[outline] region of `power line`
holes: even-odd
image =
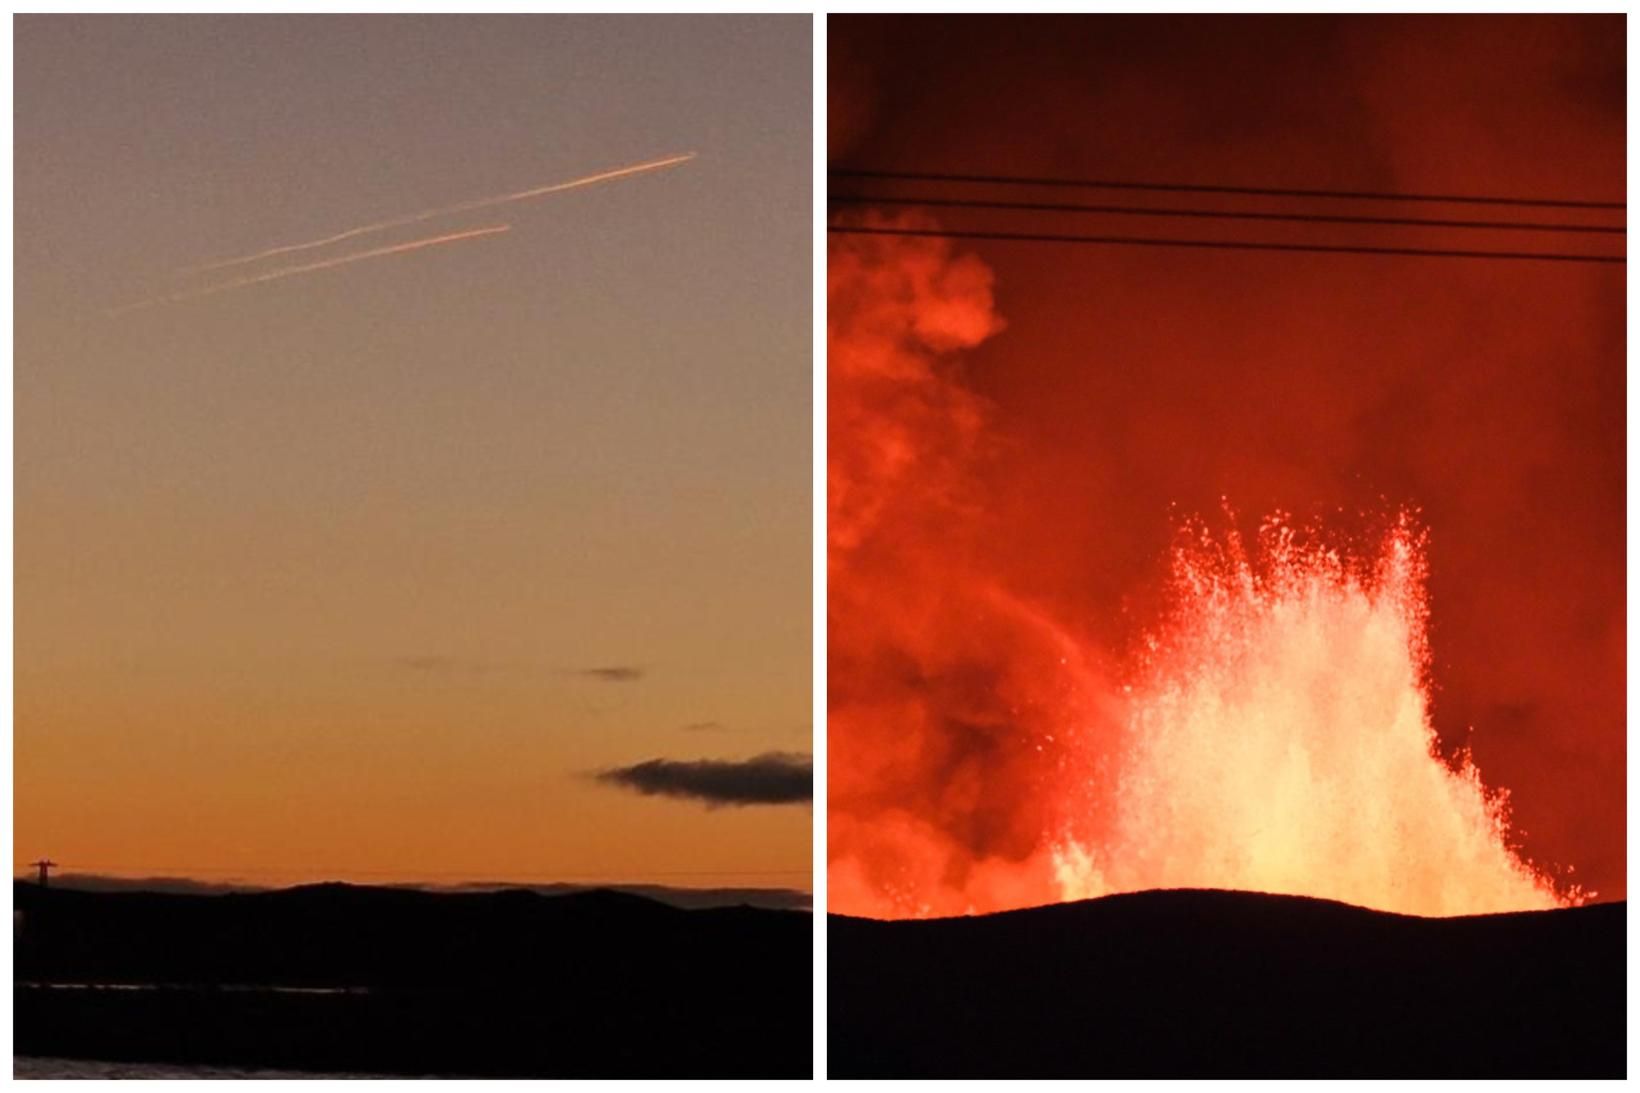
[[[1499,230],[1515,230],[1626,234],[1626,226],[1589,225],[1533,222],[1419,218],[1216,210],[1095,204],[1023,202],[969,199],[878,197],[855,194],[828,194],[828,202],[847,205],[877,205],[1043,212],[1078,213],[1240,220]]]
[[[1545,252],[1476,251],[1420,248],[1359,246],[1121,236],[1094,236],[1038,233],[1022,233],[829,225],[828,232],[840,234],[928,237],[978,240],[1198,248],[1237,250],[1457,258],[1503,260],[1523,260],[1625,264],[1625,256],[1586,255]]]
[[[1465,195],[1213,185],[945,173],[833,168],[828,173],[831,177],[972,184],[1114,189],[1139,191],[1224,194],[1351,200],[1371,200],[1617,210],[1626,208],[1626,203],[1571,199],[1528,198],[1470,194]]]

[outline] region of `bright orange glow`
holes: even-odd
[[[1098,847],[1064,846],[1056,859],[1057,875],[1067,898],[1152,888],[1216,887],[1311,895],[1407,914],[1448,915],[1545,908],[1566,902],[1508,848],[1507,793],[1489,793],[1466,755],[1452,766],[1440,758],[1428,711],[1424,537],[1406,516],[1386,533],[1376,558],[1353,559],[1301,537],[1280,518],[1266,522],[1252,558],[1234,538],[1221,547],[1203,528],[1174,555],[1177,612],[1151,646],[1132,691],[1119,773],[1115,822]]]
[[[1123,650],[1099,644],[1091,626],[1022,597],[985,559],[983,457],[999,435],[992,408],[965,385],[957,356],[1000,331],[987,267],[940,240],[889,243],[851,238],[833,242],[830,265],[830,610],[829,909],[886,918],[978,913],[1125,891],[1179,887],[1235,888],[1323,897],[1390,911],[1440,916],[1547,907],[1584,898],[1574,886],[1560,891],[1512,850],[1506,791],[1487,788],[1467,755],[1442,756],[1430,722],[1426,531],[1402,514],[1362,545],[1271,517],[1252,546],[1189,521],[1174,549],[1164,610]]]

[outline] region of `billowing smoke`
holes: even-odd
[[[1074,726],[1103,720],[1108,696],[1078,639],[994,580],[981,559],[987,498],[974,473],[992,436],[989,407],[960,381],[961,354],[1003,328],[992,304],[990,271],[974,257],[955,254],[947,241],[843,237],[833,242],[829,266],[829,817],[832,909],[883,915],[946,913],[1056,899],[1053,837],[1068,831],[1084,834],[1088,818],[1062,815],[1067,789],[1087,777],[1066,745]]]
[[[988,268],[942,239],[834,238],[829,269],[830,906],[833,911],[888,917],[979,912],[1148,887],[1235,887],[1330,897],[1389,910],[1446,914],[1551,906],[1562,898],[1510,849],[1505,795],[1488,791],[1466,756],[1443,757],[1429,721],[1424,539],[1406,517],[1379,530],[1373,549],[1355,554],[1277,520],[1263,527],[1255,551],[1243,551],[1232,527],[1223,546],[1200,525],[1174,549],[1171,584],[1156,598],[1168,605],[1132,649],[1108,648],[1051,605],[1029,603],[987,559],[991,490],[983,471],[1002,435],[992,408],[963,383],[964,353],[1000,331]]]

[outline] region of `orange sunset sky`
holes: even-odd
[[[742,18],[19,17],[15,33],[15,866],[49,854],[67,872],[295,881],[585,880],[808,887],[811,813],[806,800],[747,805],[640,793],[594,774],[655,759],[728,761],[811,751],[810,20],[807,16]],[[230,272],[177,274],[194,265],[690,150],[688,163],[555,195],[445,216]],[[120,307],[232,277],[501,224],[510,230],[123,312]]]

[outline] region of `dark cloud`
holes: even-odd
[[[646,670],[640,666],[620,665],[581,668],[574,673],[586,678],[609,683],[632,683],[640,680],[646,675]]]
[[[805,754],[770,752],[745,760],[683,760],[653,759],[629,766],[602,771],[595,776],[600,781],[648,795],[678,797],[700,801],[711,806],[809,803],[813,794],[812,757]]]
[[[682,726],[683,730],[692,732],[709,731],[720,731],[726,728],[721,722],[715,721],[700,721],[686,724]]]

